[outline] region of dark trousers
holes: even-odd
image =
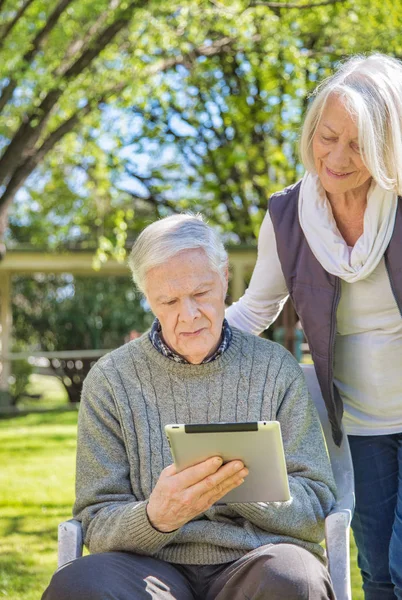
[[[306,550],[290,544],[266,545],[253,551],[236,561],[228,564],[203,566],[187,565],[175,565],[150,557],[123,552],[111,552],[86,556],[70,562],[56,572],[41,600],[255,600],[335,600],[328,571],[316,557]]]
[[[396,434],[373,436],[348,436],[354,468],[355,478],[356,508],[352,522],[352,527],[358,550],[358,562],[362,575],[365,600],[402,600],[402,433]]]

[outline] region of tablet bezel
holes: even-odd
[[[219,455],[226,462],[237,459],[242,460],[249,470],[249,474],[242,485],[234,489],[219,500],[216,504],[226,504],[240,502],[287,502],[290,498],[289,483],[279,421],[256,421],[244,423],[170,424],[166,425],[165,429],[174,463],[178,471],[182,470],[203,461],[212,456]]]

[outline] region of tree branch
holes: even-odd
[[[273,9],[306,9],[335,4],[342,3],[346,2],[346,0],[323,0],[319,2],[313,3],[302,4],[283,2],[273,2],[261,0],[251,0],[249,7],[264,6]]]
[[[28,68],[32,61],[47,39],[50,33],[54,28],[62,14],[73,0],[59,0],[59,3],[49,17],[44,26],[38,33],[32,43],[30,48],[23,57],[22,67],[19,72],[21,76]],[[0,97],[0,114],[2,111],[11,98],[18,84],[17,80],[11,77],[9,82],[2,91]]]
[[[35,146],[57,102],[65,90],[63,85],[49,91],[40,104],[22,123],[4,153],[0,161],[0,186],[8,178],[12,177],[14,172],[20,165],[24,158],[32,154]],[[64,80],[68,81],[76,77],[83,72],[88,65],[94,60],[116,35],[130,20],[132,16],[132,11],[135,5],[139,6],[146,3],[146,0],[133,1],[122,11],[121,16],[103,30],[92,44],[64,73]],[[3,197],[0,197],[0,208],[3,203]]]
[[[73,57],[75,55],[82,51],[99,32],[113,10],[117,9],[122,0],[110,0],[108,9],[102,12],[83,37],[75,40],[69,45],[61,62],[61,65],[66,65]],[[56,76],[61,74],[61,67],[59,66],[55,72]]]
[[[23,185],[29,176],[44,158],[64,136],[75,128],[79,121],[93,110],[95,103],[98,107],[105,101],[107,93],[106,92],[74,113],[70,118],[65,121],[48,136],[34,154],[29,155],[27,159],[19,166],[15,170],[4,192],[1,197],[0,210],[0,241],[4,234],[6,226],[6,220],[5,216],[8,206],[13,200],[17,192]],[[0,253],[0,261],[1,259],[1,251]]]
[[[0,213],[0,262],[5,254],[5,247],[1,240],[4,238],[4,234],[7,226],[7,210],[19,189],[24,185],[25,181],[43,159],[66,134],[72,131],[82,118],[94,108],[90,103],[78,111],[51,133],[34,155],[29,156],[27,160],[16,169],[5,190],[1,198]],[[105,101],[103,97],[97,100],[98,105]]]
[[[35,146],[49,118],[65,88],[61,86],[50,90],[36,109],[24,119],[0,160],[0,182],[6,185],[5,193],[0,197],[0,214],[4,214],[6,208],[27,178],[43,157],[56,143],[56,132],[50,135],[40,148],[35,151]],[[131,19],[133,8],[146,4],[146,0],[131,1],[114,22],[104,29],[76,61],[62,71],[64,75],[64,81],[73,79],[83,71],[100,53],[103,49],[113,38]],[[194,49],[189,55],[176,57],[159,62],[147,70],[147,76],[152,75],[158,72],[165,71],[179,64],[191,64],[198,56],[211,56],[228,51],[235,42],[234,38],[224,37],[209,45],[202,45]],[[120,91],[129,84],[125,82],[117,85],[102,94],[102,99],[93,99],[90,104],[103,102],[111,94]],[[61,140],[63,129],[70,130],[74,126],[68,127],[66,122],[56,130]]]
[[[2,196],[2,201],[7,202],[10,196],[14,197],[16,193],[26,179],[54,146],[68,133],[72,131],[82,117],[89,113],[93,108],[88,104],[75,113],[68,119],[64,122],[49,135],[35,153],[28,157],[15,171],[5,191]]]
[[[141,180],[141,181],[146,188],[149,194],[147,197],[137,196],[135,193],[128,190],[122,190],[136,200],[140,200],[144,202],[149,204],[154,207],[157,217],[160,217],[160,209],[162,206],[170,209],[173,213],[177,214],[181,212],[175,204],[165,198],[158,197],[153,193],[151,191],[149,185],[136,175],[132,174],[133,177],[136,177]]]
[[[144,69],[144,77],[151,77],[159,73],[165,72],[179,65],[182,65],[188,68],[191,68],[193,61],[197,58],[204,56],[213,56],[218,55],[224,52],[228,52],[235,43],[237,39],[233,38],[225,37],[209,45],[202,45],[195,48],[187,55],[181,55],[159,61],[148,68]],[[117,84],[103,95],[107,96],[121,93],[132,81],[125,81]],[[253,36],[253,40],[257,41],[261,40],[261,36]]]
[[[59,74],[67,79],[71,79],[81,73],[100,53],[111,41],[124,26],[128,24],[132,17],[132,12],[134,8],[139,8],[147,4],[147,0],[132,0],[122,12],[120,16],[102,31],[83,53],[70,67],[62,66]]]
[[[23,121],[0,160],[0,186],[9,177],[24,159],[33,152],[34,147],[42,132],[54,108],[64,89],[60,87],[49,91],[37,109]],[[133,7],[146,4],[146,0],[140,0],[136,2],[132,1],[119,18],[105,29],[88,49],[83,53],[79,59],[64,72],[64,80],[72,79],[82,72],[124,26],[131,19]],[[236,39],[225,37],[210,45],[203,45],[193,50],[191,54],[192,58],[205,55],[210,56],[217,54],[234,44]],[[169,69],[176,65],[185,63],[189,58],[180,56],[161,62],[147,70],[147,75],[152,75]],[[123,89],[128,84],[121,84],[113,88],[115,92]],[[0,197],[0,208],[4,198]]]
[[[191,66],[194,59],[203,56],[208,57],[216,55],[226,51],[229,51],[236,41],[236,39],[231,37],[226,36],[216,41],[209,45],[202,45],[193,49],[188,55],[181,55],[163,60],[155,64],[146,71],[151,76],[160,72],[164,72],[178,65]]]
[[[35,0],[26,0],[22,5],[13,18],[0,29],[0,49],[4,44],[5,40],[14,27],[18,21],[23,15],[30,5]]]

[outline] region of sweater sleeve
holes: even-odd
[[[306,541],[320,543],[324,537],[324,520],[335,503],[336,488],[317,412],[308,392],[304,377],[293,357],[287,356],[276,380],[289,381],[289,374],[297,368],[299,372],[291,383],[284,386],[279,398],[276,418],[280,422],[287,466],[291,499],[287,502],[254,503],[230,505],[242,516],[260,528],[271,533],[294,537]]]
[[[147,501],[136,499],[130,481],[130,467],[121,424],[116,408],[112,390],[101,368],[96,365],[88,375],[84,383],[79,414],[78,429],[76,473],[76,499],[73,510],[74,518],[82,521],[85,544],[92,553],[111,551],[129,551],[149,555],[154,554],[173,539],[179,530],[171,533],[160,532],[153,527],[148,519],[146,509]]]
[[[276,319],[288,297],[288,292],[277,251],[275,234],[269,212],[267,212],[260,229],[258,244],[258,257],[249,286],[244,295],[226,310],[226,318],[230,324],[244,331],[258,335]]]

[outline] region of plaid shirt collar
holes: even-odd
[[[178,354],[170,348],[167,345],[163,340],[161,334],[161,326],[159,320],[155,318],[149,334],[149,338],[155,349],[163,355],[178,363],[189,364],[189,363],[185,358]],[[232,338],[232,331],[226,319],[224,318],[222,328],[222,338],[219,346],[212,356],[204,359],[201,364],[205,364],[213,361],[224,353],[229,346]]]

